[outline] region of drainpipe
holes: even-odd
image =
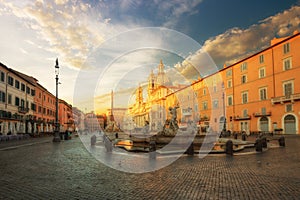
[[[275,84],[276,86],[275,81],[275,74],[274,67],[275,69],[274,62],[274,58],[273,47],[272,49],[272,67],[273,71],[272,75],[273,79],[273,96],[275,99],[276,95],[276,91]]]
[[[5,108],[7,111],[7,107],[8,103],[7,104],[8,100],[8,76],[9,72],[7,72],[6,75],[6,77],[4,81],[5,81],[5,96],[6,94],[5,101]]]

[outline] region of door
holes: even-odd
[[[296,134],[296,120],[294,116],[292,115],[287,115],[286,117],[285,115],[284,122],[284,130],[285,134]]]
[[[268,127],[269,122],[267,117],[261,117],[260,120],[260,130],[263,132],[268,132],[269,130],[269,125]]]

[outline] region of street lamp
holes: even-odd
[[[223,118],[224,116],[223,125],[223,130],[222,131],[224,135],[226,131],[226,120],[225,105],[225,87],[224,82],[222,82],[222,86],[223,94],[222,92],[223,104]]]
[[[59,133],[59,129],[58,114],[58,87],[59,81],[58,83],[59,68],[58,57],[56,60],[55,71],[56,79],[55,77],[56,83],[56,109],[55,122],[55,126],[53,142],[59,142],[61,141]]]

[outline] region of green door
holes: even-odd
[[[287,115],[286,117],[285,115],[284,122],[284,128],[285,134],[296,134],[296,120],[294,116],[292,115]]]

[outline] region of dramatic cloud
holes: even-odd
[[[256,52],[270,46],[270,41],[275,37],[283,37],[287,36],[292,35],[295,30],[299,30],[300,26],[300,6],[295,6],[290,9],[276,15],[268,18],[264,20],[257,24],[253,25],[247,29],[234,28],[226,31],[226,32],[215,37],[211,38],[204,43],[203,48],[206,51],[210,54],[219,67],[222,67],[224,63],[228,65],[232,64],[240,59]]]
[[[194,8],[202,2],[204,0],[180,0],[166,1],[154,0],[154,2],[158,9],[158,13],[162,15],[162,17],[166,17],[166,20],[163,25],[165,27],[173,28],[176,24],[179,18],[184,14],[191,14],[195,13],[193,8]]]
[[[95,48],[104,41],[105,33],[100,31],[99,27],[107,25],[108,21],[105,19],[101,19],[98,21],[91,16],[89,12],[91,5],[81,2],[77,2],[65,0],[45,1],[39,0],[34,3],[24,1],[22,5],[12,2],[8,3],[3,1],[2,3],[7,10],[7,13],[11,13],[23,20],[23,25],[37,32],[40,40],[47,41],[48,45],[43,47],[45,49],[56,54],[60,55],[68,66],[78,68],[83,64],[89,52]]]

